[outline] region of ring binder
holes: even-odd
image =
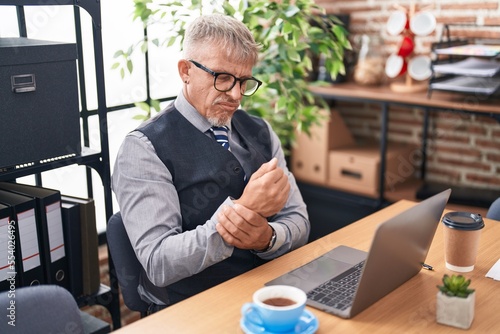
[[[63,203],[79,204],[80,210],[81,236],[82,248],[82,267],[83,273],[82,277],[83,285],[83,295],[89,295],[99,290],[100,284],[99,262],[98,255],[98,239],[96,227],[95,205],[93,199],[80,198],[66,195],[62,195],[61,198]]]
[[[20,251],[16,242],[18,239],[17,227],[13,218],[11,207],[0,204],[0,291],[14,290],[16,286],[20,286],[18,271],[20,272],[19,264],[21,263],[20,256]]]
[[[83,282],[82,253],[82,240],[81,231],[80,210],[80,206],[77,204],[68,203],[62,200],[61,206],[63,219],[63,227],[68,263],[68,268],[69,290],[75,298],[83,295]]]
[[[61,196],[59,191],[51,189],[21,184],[5,182],[0,182],[0,189],[9,191],[32,198],[33,198],[36,208],[36,217],[39,240],[42,251],[42,258],[45,270],[45,282],[48,284],[56,284],[68,288],[68,281],[66,273],[68,269],[67,261],[64,244],[65,246],[61,208]]]
[[[35,211],[36,204],[34,199],[29,197],[3,190],[0,190],[0,203],[11,206],[13,213],[13,220],[18,229],[18,236],[16,249],[19,253],[22,260],[18,265],[18,269],[23,268],[18,273],[20,286],[36,285],[45,283],[43,263],[41,259],[41,246],[39,242]]]

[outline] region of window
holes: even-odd
[[[143,38],[144,32],[141,21],[132,22],[133,3],[116,0],[101,1],[102,21],[103,51],[107,107],[110,111],[108,115],[108,125],[111,171],[112,171],[116,154],[125,135],[141,123],[132,117],[145,112],[131,105],[136,102],[146,101],[148,93],[148,80],[151,98],[165,100],[173,99],[182,87],[177,72],[177,61],[180,55],[180,47],[160,48],[151,45],[149,51],[149,79],[146,75],[146,63],[144,53],[135,52],[133,72],[122,79],[119,72],[110,68],[116,61],[113,56],[119,49],[125,49]],[[24,10],[26,21],[26,30],[28,38],[75,43],[76,37],[74,6],[26,6]],[[72,165],[42,173],[43,186],[58,189],[64,194],[83,197],[87,197],[86,167]],[[97,94],[95,84],[92,35],[92,23],[90,17],[85,10],[80,9],[81,32],[84,55],[87,109],[91,111],[97,109]],[[20,36],[17,20],[17,14],[15,6],[0,6],[0,37],[16,37]],[[93,197],[96,204],[97,228],[99,233],[104,232],[106,225],[104,203],[104,198],[100,176],[92,170]],[[100,149],[98,120],[97,116],[89,116],[89,140],[91,148]],[[161,29],[150,28],[148,34],[161,37]],[[33,184],[35,180],[33,176],[28,176],[18,181]],[[118,211],[118,204],[113,200],[113,210]],[[162,108],[168,103],[162,101]]]

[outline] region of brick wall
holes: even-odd
[[[500,190],[500,123],[488,117],[439,112],[431,113],[429,132],[429,156],[427,162],[427,180],[474,188]],[[441,37],[444,23],[463,23],[480,25],[475,28],[463,27],[451,30],[452,36],[465,37],[474,36],[482,38],[500,38],[500,27],[485,27],[484,25],[500,25],[500,2],[496,0],[438,0],[434,1],[414,1],[420,8],[429,6],[437,21],[437,27],[430,36],[416,37],[414,54],[429,54],[432,42],[437,42]],[[350,18],[349,33],[355,51],[359,49],[359,36],[366,34],[380,41],[384,56],[396,51],[399,37],[387,35],[386,22],[395,4],[409,8],[411,1],[377,0],[350,0],[346,1],[316,0],[328,13],[339,14],[349,14]],[[380,114],[378,105],[354,103],[342,103],[336,105],[358,142],[362,143],[379,137],[380,121]],[[420,145],[423,115],[421,110],[401,107],[391,107],[389,114],[390,118],[388,137],[390,141],[396,141]],[[349,55],[349,69],[351,73],[355,60],[355,52]],[[464,103],[475,103],[469,99],[464,97]],[[389,79],[385,79],[385,84],[390,83]]]

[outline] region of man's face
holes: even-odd
[[[189,70],[189,76],[188,83],[184,87],[184,94],[187,100],[196,108],[198,112],[209,120],[212,125],[219,126],[229,124],[232,116],[240,104],[242,98],[239,81],[230,91],[224,92],[220,92],[214,88],[214,76],[197,67],[192,63],[188,61]],[[201,56],[193,60],[201,64],[214,72],[224,72],[229,73],[239,78],[248,77],[252,77],[252,64],[246,64],[240,63],[236,60],[228,59],[225,50],[219,51],[215,48],[207,48]]]

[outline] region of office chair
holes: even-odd
[[[487,218],[496,220],[500,221],[500,197],[499,197],[491,204],[487,212],[486,217]]]
[[[107,242],[116,273],[120,289],[121,289],[125,305],[131,310],[140,312],[141,318],[146,316],[149,305],[141,299],[137,289],[139,285],[139,279],[142,267],[138,260],[130,242],[130,240],[124,226],[120,212],[117,212],[109,219],[106,232]]]
[[[62,287],[55,285],[40,285],[36,286],[29,286],[17,288],[14,292],[6,291],[0,292],[0,306],[1,310],[0,333],[80,333],[84,333],[84,326],[78,305],[70,292]]]

